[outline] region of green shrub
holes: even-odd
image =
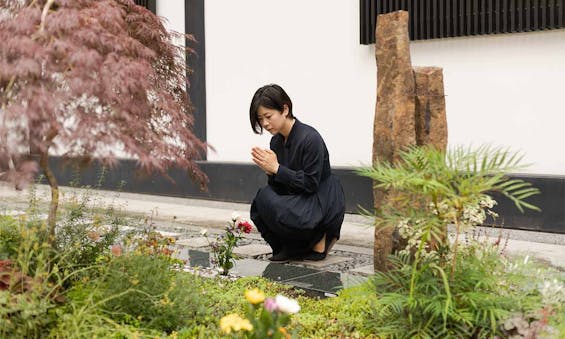
[[[13,258],[17,255],[18,249],[22,240],[21,234],[18,229],[19,227],[17,220],[12,217],[8,216],[0,215],[0,260],[11,258]]]
[[[110,261],[104,275],[100,277],[99,281],[95,280],[91,286],[97,293],[97,302],[105,301],[100,305],[107,315],[120,323],[137,325],[166,332],[170,332],[191,324],[197,318],[203,314],[203,306],[195,284],[197,277],[172,270],[170,258],[163,256],[153,256],[133,254],[127,254],[115,258]]]
[[[46,226],[41,224],[25,223],[23,218],[16,222],[12,221],[3,224],[3,234],[11,234],[12,236],[9,241],[3,241],[3,249],[7,249],[4,253],[8,257],[0,261],[0,338],[33,338],[43,336],[57,321],[52,312],[64,300],[61,294],[64,280],[57,264],[56,256],[51,249],[46,240]]]
[[[90,266],[95,265],[99,259],[109,253],[109,248],[117,242],[120,235],[115,215],[116,213],[112,206],[104,208],[100,208],[93,201],[93,193],[87,189],[80,197],[77,193],[73,193],[70,199],[64,204],[60,214],[56,231],[55,247],[62,255],[60,264],[66,271],[71,272]],[[83,275],[77,275],[74,280],[80,279]]]
[[[118,323],[106,314],[102,307],[103,301],[96,302],[98,295],[97,290],[92,287],[95,285],[88,283],[78,283],[68,290],[66,295],[68,299],[65,305],[56,309],[55,313],[57,317],[57,326],[53,328],[49,334],[49,338],[105,338],[109,337],[116,338],[130,338],[161,337],[158,335],[152,335],[151,331],[131,325]]]
[[[410,338],[417,337],[430,338],[434,337],[449,338],[471,337],[476,338],[487,338],[501,334],[500,323],[514,312],[530,312],[541,307],[540,294],[534,290],[528,291],[523,288],[526,283],[525,277],[509,273],[496,248],[483,246],[462,246],[453,275],[449,275],[451,262],[442,267],[432,258],[423,259],[419,264],[417,274],[413,275],[413,258],[406,254],[393,257],[394,266],[390,271],[377,273],[373,279],[378,300],[373,311],[372,318],[377,332],[389,337]]]
[[[380,227],[395,228],[404,243],[390,260],[390,270],[376,274],[374,279],[378,301],[373,314],[374,331],[387,337],[411,338],[416,337],[490,337],[502,333],[500,323],[514,312],[529,312],[543,306],[537,291],[528,294],[519,283],[510,289],[502,288],[507,280],[524,278],[508,272],[497,248],[478,243],[462,247],[459,235],[483,223],[489,215],[496,218],[496,214],[491,210],[496,203],[490,196],[494,191],[512,200],[518,209],[539,209],[524,200],[540,192],[529,183],[507,177],[507,173],[524,167],[520,165],[521,155],[503,149],[485,146],[475,149],[459,147],[445,153],[430,147],[414,147],[400,153],[400,160],[393,164],[380,162],[359,172],[376,181],[375,187],[387,192],[388,198],[377,217],[376,225]],[[448,224],[454,224],[455,237],[451,243],[447,235]]]

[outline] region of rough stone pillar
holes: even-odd
[[[442,68],[436,67],[414,67],[414,72],[416,84],[415,118],[416,138],[417,145],[431,145],[442,150],[446,150],[448,137],[446,113],[444,88]]]
[[[374,123],[373,162],[381,160],[394,162],[398,160],[399,152],[408,146],[416,144],[415,125],[415,79],[410,56],[408,28],[408,12],[404,11],[395,12],[379,15],[377,20],[376,35],[377,91],[377,98]],[[393,225],[375,226],[374,264],[375,270],[386,270],[388,257],[392,252],[392,241]],[[378,214],[388,196],[393,193],[374,189],[374,205]]]
[[[418,146],[429,145],[441,150],[445,151],[447,147],[448,137],[445,100],[442,68],[436,67],[414,67],[414,72],[416,83],[416,108],[415,113],[416,141]],[[431,239],[430,244],[431,248],[437,248],[438,243],[435,239]],[[447,227],[440,238],[447,239]]]

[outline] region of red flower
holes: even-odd
[[[246,220],[242,220],[238,223],[237,227],[242,231],[245,233],[250,233],[252,229],[252,225],[247,221]]]

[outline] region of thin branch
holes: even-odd
[[[48,0],[45,5],[42,12],[40,25],[39,30],[39,32],[43,32],[44,31],[45,23],[46,18],[51,6],[54,2],[54,0]]]

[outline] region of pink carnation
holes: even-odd
[[[278,310],[278,307],[276,302],[275,299],[271,298],[267,298],[266,300],[265,298],[264,305],[265,309],[269,312],[273,312]]]

